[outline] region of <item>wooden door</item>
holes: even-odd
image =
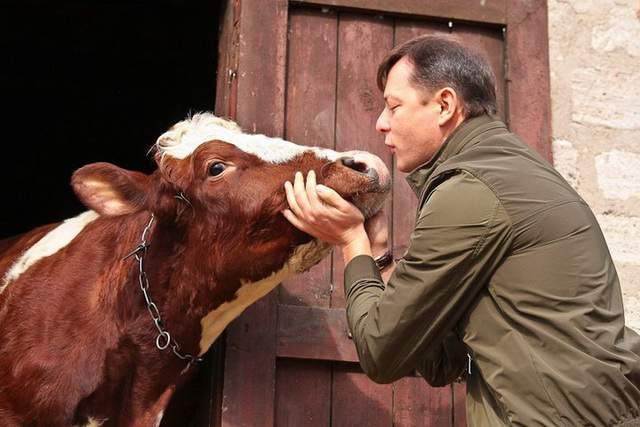
[[[546,4],[544,0],[522,1],[488,0],[481,2],[403,0],[228,0],[223,18],[219,59],[217,113],[235,118],[245,129],[283,137],[301,144],[321,146],[338,150],[363,149],[379,155],[391,168],[393,160],[373,126],[384,104],[375,83],[376,66],[393,46],[419,34],[453,34],[488,57],[497,77],[500,114],[513,130],[550,159],[549,98]],[[228,426],[383,426],[400,425],[441,426],[464,425],[464,384],[432,389],[418,376],[406,377],[390,385],[376,385],[360,371],[353,342],[349,339],[344,311],[343,272],[341,257],[334,255],[303,275],[285,284],[254,305],[230,326],[227,334],[221,424]],[[393,193],[385,207],[390,216],[394,247],[404,247],[413,225],[416,201],[401,173],[394,172]]]

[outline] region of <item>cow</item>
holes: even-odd
[[[133,426],[158,425],[173,390],[186,379],[224,328],[246,308],[291,275],[307,270],[326,255],[331,247],[294,228],[281,213],[287,206],[283,182],[293,180],[295,172],[315,171],[318,182],[331,187],[370,217],[381,208],[391,182],[388,169],[377,156],[357,151],[344,153],[298,145],[286,140],[242,132],[237,123],[203,112],[178,123],[160,136],[152,149],[157,168],[149,175],[104,163],[89,164],[73,172],[71,186],[88,211],[61,223],[42,226],[24,234],[0,242],[0,425],[68,426],[72,425]]]

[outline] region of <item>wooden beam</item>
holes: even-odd
[[[416,17],[436,18],[504,25],[507,21],[506,0],[488,0],[481,2],[471,2],[467,0],[432,0],[428,2],[424,0],[397,0],[393,1],[385,0],[288,0],[292,4],[309,5],[344,8],[369,12],[377,12],[398,15],[409,15]]]
[[[514,1],[508,4],[508,18],[506,34],[507,60],[507,88],[509,111],[509,128],[547,159],[552,162],[551,145],[551,123],[550,88],[548,42],[547,0]]]
[[[359,362],[354,343],[348,336],[348,328],[344,309],[329,309],[305,306],[279,305],[278,314],[278,323],[277,356],[281,357],[354,362]]]

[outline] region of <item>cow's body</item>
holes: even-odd
[[[295,171],[316,170],[321,180],[355,202],[367,216],[378,209],[389,184],[388,171],[375,159],[360,171],[340,165],[337,153],[321,150],[311,151],[260,136],[282,150],[251,147],[260,143],[243,134],[232,124],[204,114],[178,125],[159,139],[158,170],[150,177],[104,164],[86,166],[74,174],[73,186],[85,204],[93,209],[63,223],[38,228],[20,237],[0,241],[0,425],[152,425],[159,421],[174,388],[194,370],[170,349],[178,341],[181,355],[201,356],[233,318],[291,274],[310,268],[329,250],[327,246],[294,229],[279,212],[286,207],[282,182],[292,179]],[[141,291],[136,257],[127,257],[141,242],[142,232],[150,224],[145,237],[151,247],[136,254],[143,257],[151,297],[161,313],[164,328],[171,334],[172,342],[163,352],[154,345],[158,334]]]

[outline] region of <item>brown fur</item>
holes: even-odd
[[[0,418],[2,425],[66,426],[86,423],[89,418],[106,419],[104,426],[144,425],[166,407],[171,391],[188,377],[181,374],[186,365],[168,350],[161,352],[155,346],[156,332],[138,286],[136,261],[122,258],[137,246],[152,211],[156,219],[146,239],[152,244],[144,260],[152,296],[161,311],[166,327],[187,353],[198,354],[202,317],[224,302],[232,299],[242,280],[255,281],[279,269],[297,246],[311,239],[290,225],[280,213],[287,206],[282,183],[293,179],[295,171],[317,170],[319,182],[331,186],[349,200],[364,192],[380,193],[380,185],[365,175],[307,153],[285,164],[271,165],[228,144],[216,141],[202,145],[185,160],[165,158],[156,172],[148,176],[103,163],[84,166],[73,175],[73,186],[83,203],[102,214],[60,251],[35,263],[0,294]],[[55,226],[50,224],[17,238],[0,242],[0,277],[4,276],[16,258]],[[208,165],[215,160],[235,165],[236,169],[217,178],[208,176]],[[191,205],[173,197],[182,191]]]

